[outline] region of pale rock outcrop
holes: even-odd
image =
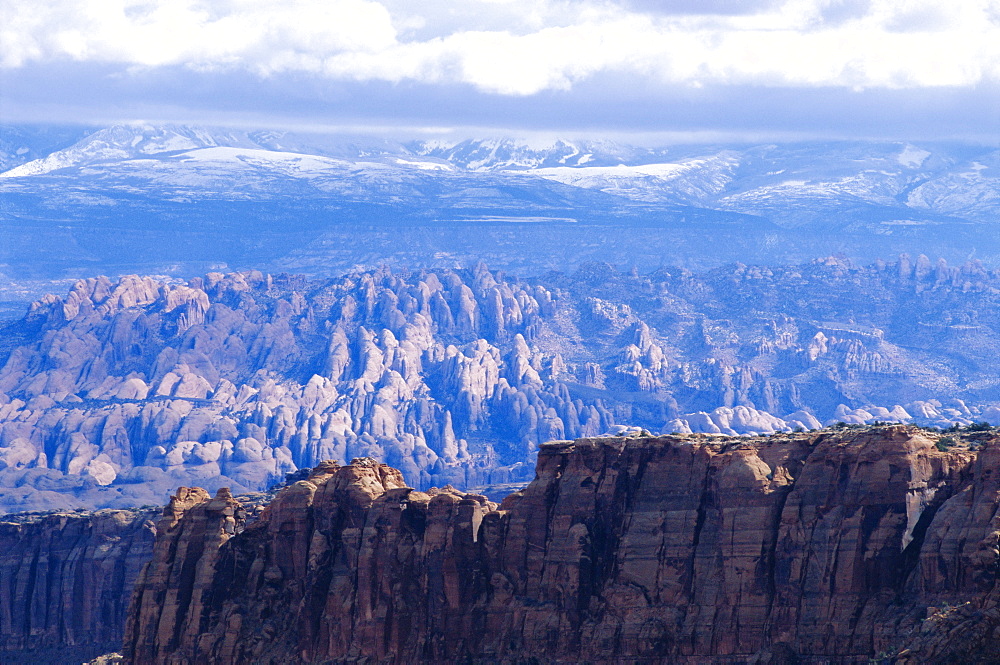
[[[990,310],[1000,277],[974,266],[952,270],[940,284],[934,268],[917,281],[909,258],[862,269],[835,258],[792,268],[737,266],[704,274],[665,268],[650,276],[618,272],[607,264],[584,267],[577,273],[518,280],[484,268],[394,273],[386,268],[322,280],[254,272],[209,275],[186,283],[133,276],[80,280],[65,298],[43,298],[6,331],[11,343],[0,350],[0,460],[0,509],[28,508],[46,492],[65,492],[56,505],[121,506],[160,501],[173,484],[190,484],[218,469],[210,488],[261,489],[293,470],[327,458],[374,457],[392,462],[419,489],[451,482],[481,485],[528,478],[537,447],[547,439],[593,436],[622,421],[653,431],[747,434],[817,428],[819,422],[913,422],[945,428],[985,419],[995,405],[975,401],[1000,371],[989,326],[977,312]],[[233,454],[210,462],[189,454],[177,465],[166,454],[184,442],[218,442]],[[238,441],[258,441],[261,454],[235,455]],[[135,468],[157,481],[125,482]]]
[[[813,414],[803,410],[799,410],[785,416],[783,419],[788,427],[792,429],[800,429],[809,430],[822,428],[822,423]]]

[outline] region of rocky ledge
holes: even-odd
[[[307,479],[284,489],[257,519],[243,528],[239,504],[224,491],[213,497],[199,489],[178,491],[160,523],[152,562],[136,584],[124,645],[126,659],[136,663],[441,662],[851,663],[892,656],[910,662],[957,662],[1000,656],[995,644],[1000,486],[1000,437],[979,433],[971,444],[905,425],[731,439],[701,435],[594,438],[541,445],[535,481],[497,505],[484,497],[447,488],[423,492],[406,487],[399,471],[365,458],[347,465],[322,462]]]

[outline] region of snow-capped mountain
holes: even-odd
[[[1000,208],[1000,151],[994,151],[960,163],[940,176],[918,185],[909,191],[906,196],[906,204],[915,208],[923,208],[984,221],[996,221],[998,217],[997,212]]]
[[[677,146],[661,148],[640,148],[607,141],[521,140],[499,138],[456,142],[428,142],[407,144],[414,153],[441,158],[456,167],[475,172],[527,173],[576,187],[596,190],[637,201],[689,205],[761,215],[790,226],[828,223],[831,212],[864,209],[866,214],[883,221],[939,215],[967,217],[975,221],[990,221],[998,213],[997,153],[987,148],[940,144],[831,142],[745,146]]]
[[[734,151],[726,150],[709,156],[681,159],[677,161],[629,165],[622,163],[611,166],[575,166],[542,167],[533,170],[532,174],[574,186],[597,190],[641,201],[681,203],[691,205],[700,205],[715,198],[728,187],[735,177],[736,168],[740,165],[740,154]]]
[[[654,163],[662,160],[668,152],[664,149],[643,148],[598,140],[572,141],[561,139],[535,139],[491,138],[456,142],[432,141],[411,143],[407,146],[416,154],[439,158],[468,171],[529,171],[546,168],[612,166]]]
[[[359,265],[404,264],[459,265],[481,259],[522,272],[568,268],[590,259],[655,268],[667,264],[706,267],[729,261],[801,261],[837,251],[865,260],[908,252],[963,260],[971,254],[1000,264],[1000,240],[984,226],[1000,214],[1000,160],[996,149],[955,144],[824,142],[773,145],[687,145],[650,148],[593,140],[491,138],[453,142],[399,142],[387,138],[152,125],[123,125],[80,133],[75,142],[33,129],[0,128],[0,145],[11,167],[0,174],[1,220],[6,236],[0,246],[0,273],[53,275],[135,271],[181,274],[217,265],[238,265],[326,274]]]
[[[109,169],[124,162],[139,160],[170,160],[176,158],[216,162],[227,160],[237,162],[256,161],[262,168],[265,162],[272,162],[278,170],[283,170],[293,155],[300,155],[302,159],[331,158],[341,167],[346,161],[381,161],[425,169],[452,169],[449,164],[412,155],[400,145],[387,141],[348,139],[336,141],[310,139],[286,132],[261,131],[245,132],[172,125],[119,125],[94,132],[72,145],[1,173],[0,177],[13,178],[44,174],[68,168],[99,165]],[[217,150],[201,154],[197,151],[227,147],[236,151]],[[311,167],[323,168],[314,162]]]
[[[237,146],[244,142],[234,135],[212,134],[205,130],[187,127],[167,126],[159,127],[146,125],[142,126],[116,126],[95,132],[69,147],[51,153],[42,158],[31,161],[3,173],[0,177],[13,178],[45,174],[62,169],[97,164],[110,164],[124,160],[139,159],[160,154],[222,145]]]
[[[410,172],[439,175],[477,174],[483,177],[531,176],[579,189],[599,191],[625,200],[728,210],[768,217],[792,227],[805,223],[823,224],[830,211],[874,206],[886,209],[878,217],[924,217],[929,214],[968,217],[976,222],[992,219],[1000,208],[998,152],[987,149],[903,143],[825,143],[728,147],[688,146],[662,148],[635,147],[609,141],[527,140],[500,138],[455,142],[427,141],[404,144],[387,139],[296,134],[272,131],[251,132],[177,126],[122,125],[96,131],[76,143],[0,173],[1,178],[23,178],[88,167],[85,175],[100,179],[114,174],[166,183],[200,184],[209,196],[228,179],[238,188],[249,180],[304,180],[326,192],[356,191],[358,186],[343,184],[361,178],[371,184],[397,179],[404,188]]]
[[[0,173],[10,170],[22,164],[42,158],[55,151],[64,149],[76,143],[94,131],[93,130],[79,127],[51,126],[0,126]]]
[[[951,214],[949,210],[931,207],[914,207],[907,204],[908,193],[915,187],[947,176],[967,158],[963,147],[931,145],[923,147],[907,143],[837,143],[755,147],[744,152],[741,166],[732,185],[712,202],[713,207],[765,215],[784,225],[838,225],[850,218],[852,223],[868,222],[871,227],[900,220],[923,220]]]

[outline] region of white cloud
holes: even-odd
[[[235,0],[213,3],[184,0],[43,0],[27,3],[16,0],[2,0],[0,39],[3,45],[2,65],[13,68],[30,61],[64,58],[145,66],[188,64],[194,66],[244,66],[254,69],[269,69],[273,60],[286,60],[290,53],[313,59],[344,52],[363,52],[388,48],[397,41],[389,12],[381,4],[367,0],[295,0],[269,1]]]
[[[964,0],[958,3],[926,0],[795,0],[757,2],[754,12],[739,3],[711,2],[703,15],[690,0],[660,3],[600,0],[428,0],[419,4],[400,0],[221,0],[214,2],[177,0],[0,0],[0,66],[13,69],[34,62],[80,61],[119,64],[128,67],[188,66],[197,69],[238,68],[269,77],[289,72],[308,72],[334,79],[466,83],[488,92],[519,96],[568,87],[595,74],[619,72],[642,75],[650,85],[754,84],[774,86],[836,86],[854,88],[895,88],[972,85],[1000,79],[1000,0]]]

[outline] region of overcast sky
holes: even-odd
[[[709,138],[748,137],[970,138],[994,142],[1000,135],[1000,0],[419,0],[0,0],[0,112],[1,120],[100,123],[139,120],[283,127],[317,127],[435,132],[439,130],[655,134]]]

